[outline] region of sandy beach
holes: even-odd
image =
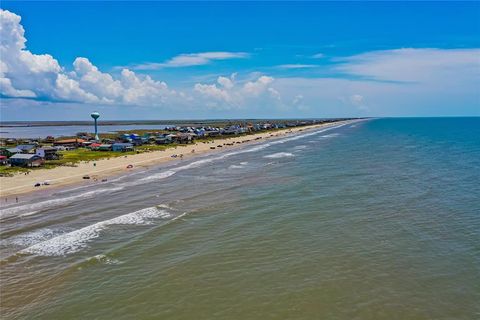
[[[306,130],[337,125],[343,122],[336,122],[334,123],[322,124],[284,129],[276,131],[263,132],[251,135],[227,138],[220,138],[208,143],[203,142],[179,146],[175,148],[170,148],[163,151],[155,151],[126,156],[81,163],[74,167],[64,166],[48,169],[33,170],[27,175],[22,173],[9,177],[0,177],[0,197],[6,197],[38,191],[62,187],[69,185],[83,183],[99,183],[103,179],[140,169],[170,161],[182,161],[181,157],[171,157],[174,155],[183,155],[183,160],[200,154],[220,152],[225,150],[237,148],[246,144],[256,143],[260,140],[277,138],[283,136]],[[49,180],[50,185],[43,185],[40,187],[34,187],[35,183],[42,183]],[[87,180],[82,178],[87,175],[93,179]],[[127,169],[130,164],[134,168]],[[216,146],[222,145],[221,149]],[[210,148],[215,146],[215,150]]]

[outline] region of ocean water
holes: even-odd
[[[480,150],[480,118],[375,119],[322,130],[308,131],[292,136],[189,160],[183,160],[114,179],[96,186],[85,186],[20,200],[18,205],[3,205],[0,212],[0,274],[1,285],[0,314],[4,319],[480,319]]]

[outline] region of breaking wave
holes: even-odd
[[[42,256],[64,256],[78,251],[86,247],[88,243],[94,239],[99,237],[102,231],[106,230],[109,226],[116,225],[143,225],[152,223],[152,220],[160,218],[168,218],[172,215],[170,213],[157,207],[149,207],[130,213],[107,220],[101,221],[74,231],[66,233],[28,247],[20,251],[20,253],[27,254],[32,254]]]
[[[100,194],[109,193],[121,190],[128,186],[133,186],[152,182],[170,177],[180,171],[199,167],[206,164],[240,154],[260,151],[271,146],[284,143],[319,134],[323,132],[344,126],[346,124],[341,124],[321,129],[307,132],[265,143],[263,143],[246,148],[221,154],[217,156],[200,159],[179,167],[174,168],[142,178],[133,181],[118,183],[125,177],[119,177],[114,179],[116,187],[99,189],[61,198],[51,199],[30,204],[6,208],[0,211],[0,219],[8,218],[16,215],[27,216],[33,215],[44,210],[68,204],[75,201],[87,198],[92,198]],[[265,156],[268,158],[287,157],[292,155],[285,153],[278,153],[281,155],[275,155]]]
[[[294,154],[286,152],[280,152],[276,153],[264,156],[264,158],[268,158],[273,159],[289,157],[294,157]]]
[[[70,203],[71,201],[94,197],[99,194],[109,193],[121,190],[124,188],[122,187],[116,187],[112,188],[109,188],[94,190],[62,198],[52,199],[24,205],[13,207],[7,208],[0,211],[0,219],[3,219],[11,217],[21,213],[22,216],[27,216],[35,214],[46,209],[59,206]]]

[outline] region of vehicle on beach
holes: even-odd
[[[86,179],[90,179],[90,176],[89,175],[85,175],[81,178]]]

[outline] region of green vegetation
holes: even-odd
[[[18,173],[44,168],[50,169],[59,166],[76,166],[77,163],[95,161],[97,160],[136,154],[145,152],[162,151],[171,148],[175,148],[184,145],[180,144],[175,143],[166,145],[148,144],[135,147],[135,151],[127,152],[101,151],[93,151],[87,148],[79,148],[74,150],[62,151],[57,152],[62,156],[60,160],[47,160],[43,166],[30,168],[16,167],[0,166],[0,176],[9,176]],[[113,133],[101,133],[101,139],[115,139],[120,135],[126,133],[128,134],[135,133],[141,136],[147,133],[172,133],[164,130],[147,130],[132,130],[120,131]],[[214,136],[212,137],[203,137],[195,139],[195,143],[208,143],[220,139],[225,139],[253,135],[259,132],[247,132],[239,134]],[[224,126],[234,124],[236,122],[228,121],[220,121],[216,122],[212,122],[211,125],[218,126]],[[282,129],[273,129],[263,130],[263,132],[267,132],[274,133]],[[76,137],[63,137],[58,139],[72,138]],[[194,125],[199,123],[191,123]]]
[[[12,176],[13,174],[26,172],[30,171],[28,168],[18,167],[0,166],[0,176]]]
[[[78,148],[78,149],[66,151],[58,151],[62,156],[62,158],[58,160],[47,160],[44,167],[53,167],[61,165],[73,165],[80,162],[85,162],[98,160],[107,158],[118,157],[128,155],[135,154],[135,152],[124,152],[102,151],[92,151],[88,149],[84,148]]]

